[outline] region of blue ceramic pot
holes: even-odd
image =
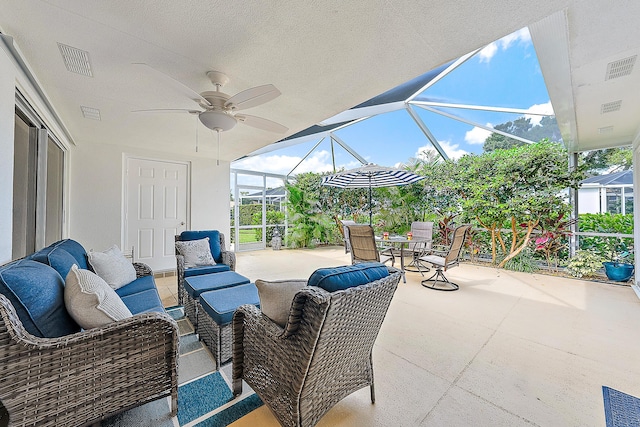
[[[633,274],[634,270],[634,266],[633,264],[614,262],[604,262],[605,272],[607,277],[611,280],[620,282],[629,280]]]

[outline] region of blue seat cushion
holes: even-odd
[[[155,281],[152,275],[147,275],[138,278],[132,282],[119,288],[115,290],[116,292],[121,298],[125,296],[131,295],[152,289],[156,289]]]
[[[155,288],[121,297],[122,300],[133,315],[153,311],[163,313],[165,312],[163,305],[156,288]]]
[[[250,283],[249,279],[233,271],[224,271],[224,272],[188,277],[185,280],[185,289],[193,299],[198,298],[202,292],[235,286],[237,285]]]
[[[24,327],[29,333],[38,337],[49,338],[60,337],[78,332],[82,329],[71,317],[67,311],[64,302],[64,281],[58,272],[53,268],[43,263],[28,259],[24,259],[0,267],[0,293],[9,299]]]
[[[217,265],[205,266],[201,266],[185,269],[184,274],[185,278],[199,275],[215,273],[230,271],[230,267],[225,264],[215,264]]]
[[[376,262],[365,262],[360,264],[329,268],[322,268],[315,271],[310,277],[308,281],[308,286],[313,286],[320,287],[329,292],[332,292],[362,285],[388,276],[389,274],[387,267],[380,263]]]
[[[233,315],[236,309],[240,306],[246,304],[252,304],[259,307],[259,300],[257,288],[254,283],[250,283],[227,288],[204,292],[200,296],[200,302],[203,309],[213,320],[217,325],[222,326],[228,324],[232,321]]]
[[[203,239],[207,237],[209,238],[209,242],[211,253],[216,263],[222,263],[222,257],[220,243],[219,231],[215,230],[192,231],[188,230],[189,231],[183,231],[180,235],[180,240],[196,240]]]
[[[87,269],[93,271],[88,264],[87,255],[85,248],[81,244],[76,241],[72,239],[66,239],[56,242],[49,246],[60,248],[65,250],[75,258],[77,266],[81,269]]]
[[[62,247],[60,246],[50,246],[39,250],[41,251],[36,252],[29,257],[31,259],[50,266],[56,270],[64,280],[65,279],[73,264],[78,264],[78,263],[77,259]]]

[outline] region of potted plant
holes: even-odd
[[[606,276],[610,280],[622,282],[629,280],[633,274],[634,270],[634,265],[625,261],[630,257],[630,253],[624,241],[620,238],[609,238],[607,241],[607,248],[611,261],[603,262],[605,269]]]

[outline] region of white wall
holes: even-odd
[[[599,188],[580,188],[578,191],[578,206],[579,214],[588,213],[601,213],[600,201]]]
[[[127,154],[161,160],[172,160],[187,161],[191,163],[191,198],[190,217],[191,229],[217,229],[229,236],[230,228],[229,208],[230,166],[229,162],[222,162],[217,167],[215,160],[205,159],[195,156],[185,156],[178,158],[174,155],[131,149],[125,145],[98,145],[79,140],[76,146],[70,144],[57,132],[69,150],[68,163],[68,183],[65,189],[68,196],[66,223],[67,236],[76,239],[87,248],[104,249],[115,243],[122,245],[123,173],[123,157]],[[17,85],[47,122],[50,118],[16,66],[4,49],[0,50],[0,264],[11,261],[13,177],[13,160],[15,93]],[[54,132],[58,126],[52,125]]]
[[[124,146],[80,143],[70,152],[70,186],[69,237],[77,240],[88,249],[103,250],[114,244],[123,245],[123,234],[124,220],[122,216],[124,199],[123,158],[129,155],[157,160],[184,161],[191,163],[190,221],[191,229],[217,229],[229,236],[230,225],[229,210],[229,179],[230,163],[222,162],[217,167],[215,160],[189,157],[179,157],[160,152],[143,151]]]
[[[10,260],[12,255],[12,241],[13,173],[14,129],[15,95],[15,69],[11,61],[6,55],[4,50],[0,49],[0,166],[0,265]]]

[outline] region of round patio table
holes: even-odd
[[[410,239],[406,236],[389,236],[388,240],[380,236],[375,236],[376,242],[383,243],[390,243],[395,246],[399,245],[400,249],[400,259],[401,271],[403,279],[403,283],[406,283],[404,260],[404,250],[405,246],[409,243],[425,243],[431,240],[427,238],[413,237]]]

